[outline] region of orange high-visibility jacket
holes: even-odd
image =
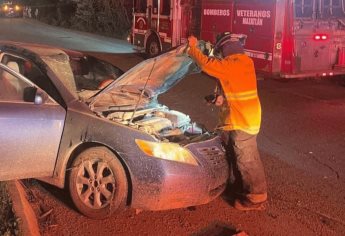
[[[250,134],[256,134],[260,131],[261,117],[261,107],[257,91],[257,84],[253,60],[244,54],[236,54],[228,56],[221,60],[205,56],[196,46],[192,46],[188,52],[204,72],[218,79],[220,82],[223,89],[226,100],[221,109],[221,112],[219,128],[226,130],[241,130]]]

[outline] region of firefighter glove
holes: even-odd
[[[195,47],[197,45],[198,41],[196,37],[192,35],[193,36],[189,36],[188,39],[188,43],[190,47]]]

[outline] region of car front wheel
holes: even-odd
[[[79,154],[73,163],[69,178],[69,190],[73,201],[78,210],[83,214],[91,218],[98,219],[106,218],[116,211],[121,209],[125,206],[128,192],[128,184],[125,171],[121,163],[113,153],[108,149],[104,147],[94,147],[86,150]]]

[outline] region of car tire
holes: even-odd
[[[128,192],[128,183],[125,171],[121,163],[115,155],[108,149],[104,147],[93,147],[86,150],[79,154],[73,162],[68,181],[70,194],[73,202],[78,210],[87,217],[95,219],[102,219],[108,217],[115,212],[125,208]]]
[[[156,36],[150,36],[147,41],[146,46],[146,55],[150,58],[154,57],[160,54],[161,50],[159,41]]]

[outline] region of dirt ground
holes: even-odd
[[[6,182],[0,182],[0,235],[6,236],[15,235],[19,235],[18,220],[13,212],[12,207],[12,202],[9,196]]]
[[[109,219],[100,221],[88,219],[76,212],[64,192],[44,185],[43,186],[35,184],[31,188],[37,197],[37,201],[31,202],[40,217],[50,211],[52,213],[46,217],[40,218],[42,235],[184,235],[221,236],[230,235],[237,230],[243,230],[250,235],[345,235],[344,209],[339,208],[338,204],[344,204],[345,199],[338,196],[344,196],[344,190],[339,190],[332,189],[332,181],[317,181],[312,177],[262,153],[264,163],[269,184],[269,204],[267,210],[262,212],[240,212],[234,209],[224,200],[220,198],[208,204],[189,209],[182,209],[158,212],[142,212],[138,214],[134,210],[130,209]],[[321,187],[322,193],[317,189]]]

